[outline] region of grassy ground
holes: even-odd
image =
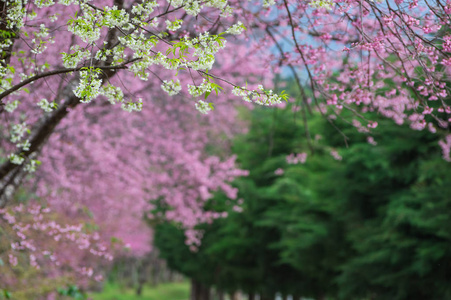
[[[189,299],[189,282],[181,282],[169,283],[161,284],[155,287],[145,286],[143,289],[141,296],[137,296],[135,290],[122,288],[117,285],[107,283],[101,293],[93,293],[89,295],[90,299],[97,300],[185,300]]]

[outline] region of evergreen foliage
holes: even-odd
[[[249,176],[234,181],[244,202],[242,212],[229,211],[229,217],[201,227],[205,232],[203,243],[197,253],[190,253],[183,245],[183,234],[173,225],[166,223],[156,229],[156,243],[171,267],[209,286],[228,291],[241,290],[251,295],[260,294],[265,299],[274,299],[275,293],[306,297],[340,299],[447,299],[451,297],[450,279],[451,245],[451,168],[443,160],[436,141],[441,137],[394,124],[388,120],[379,120],[379,127],[364,135],[340,119],[333,121],[348,138],[346,143],[329,122],[320,116],[312,116],[308,123],[319,135],[307,144],[302,120],[293,116],[292,105],[284,109],[271,110],[261,109],[252,111],[250,131],[234,141],[234,149],[242,168],[250,171]],[[290,163],[286,156],[307,151],[308,157],[305,163]],[[225,197],[218,195],[208,204],[220,211],[224,208]]]

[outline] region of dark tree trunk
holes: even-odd
[[[197,281],[193,279],[191,279],[191,291],[190,300],[201,300],[201,284]]]
[[[317,296],[317,300],[325,300],[326,298],[324,294],[320,294]]]
[[[140,265],[137,270],[138,274],[138,286],[136,292],[137,295],[141,295],[142,294],[142,290],[144,285],[147,281],[147,269],[145,263],[145,262]]]
[[[255,300],[255,293],[252,292],[248,294],[248,300]]]
[[[200,285],[201,292],[200,293],[201,298],[198,300],[210,300],[210,288],[206,286],[202,285]]]
[[[136,295],[139,296],[143,295],[142,294],[142,291],[143,285],[140,281],[138,284],[138,286],[136,291]]]
[[[261,294],[261,296],[260,300],[274,300],[275,296],[274,298],[274,295],[269,295]]]

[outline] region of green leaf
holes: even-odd
[[[15,74],[15,68],[12,66],[8,65],[7,67],[11,72],[11,73]]]

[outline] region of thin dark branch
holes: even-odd
[[[12,93],[29,84],[39,79],[55,75],[73,72],[77,72],[87,67],[78,67],[76,68],[67,68],[50,71],[39,74],[29,78],[16,85],[5,91],[0,94],[0,100]],[[134,59],[130,60],[119,65],[109,66],[98,66],[94,68],[103,70],[107,70],[128,69],[127,64],[131,63],[140,59],[139,57]]]

